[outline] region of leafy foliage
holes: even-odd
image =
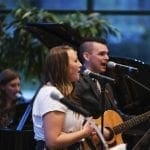
[[[47,48],[37,39],[36,39],[23,27],[28,23],[50,22],[57,23],[66,23],[70,25],[74,29],[82,36],[85,37],[85,36],[106,37],[111,34],[112,35],[117,36],[118,32],[114,27],[113,28],[107,19],[103,19],[101,15],[97,13],[85,14],[79,12],[70,14],[62,15],[58,15],[49,12],[45,10],[27,6],[25,8],[25,4],[21,4],[23,6],[11,11],[7,16],[3,16],[3,18],[0,23],[1,28],[0,37],[0,65],[1,63],[0,70],[8,67],[13,68],[20,71],[24,73],[25,77],[29,78],[36,77],[40,78],[40,74],[41,72],[44,59],[47,52]]]

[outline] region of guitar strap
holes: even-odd
[[[112,90],[109,84],[106,84],[105,87],[105,100],[110,103],[110,104],[113,108],[114,110],[118,110],[116,105],[118,104],[115,102],[115,99],[113,95]]]

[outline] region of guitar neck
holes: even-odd
[[[132,127],[141,123],[147,120],[150,116],[150,111],[146,112],[146,113],[136,116],[135,117],[128,120],[114,127],[113,130],[116,135],[125,131],[130,128],[132,128]]]

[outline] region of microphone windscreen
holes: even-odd
[[[111,69],[115,68],[116,64],[115,62],[110,61],[107,63],[107,67]]]
[[[17,94],[16,92],[16,98],[18,99],[22,97],[22,95],[19,91]]]

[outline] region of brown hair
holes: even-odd
[[[8,69],[3,70],[0,74],[0,85],[5,85],[10,82],[10,81],[15,79],[18,78],[20,79],[19,73],[18,75],[14,70],[8,68]]]
[[[5,91],[4,91],[0,88],[0,127],[6,127],[10,124],[10,120],[12,120],[12,116],[14,112],[13,111],[14,104],[16,103],[16,99],[14,102],[11,106],[11,107],[8,108],[6,103],[7,103],[5,98],[6,94],[5,96]],[[17,78],[21,79],[20,78],[19,74],[18,74],[13,70],[8,68],[8,69],[3,70],[0,74],[0,87],[2,86],[4,86],[13,80]]]
[[[0,107],[3,107],[5,104],[6,103],[5,98],[6,94],[1,87],[2,86],[4,86],[13,80],[17,78],[21,79],[20,78],[19,74],[13,70],[8,68],[8,69],[3,70],[0,74]]]
[[[71,47],[66,45],[60,45],[62,46],[57,46],[51,49],[50,49],[45,61],[44,72],[44,83],[45,83],[49,81],[61,91],[64,95],[68,95],[69,94],[68,91],[70,86],[72,86],[72,85],[68,79],[68,69],[69,61],[67,51],[71,50],[75,50]]]

